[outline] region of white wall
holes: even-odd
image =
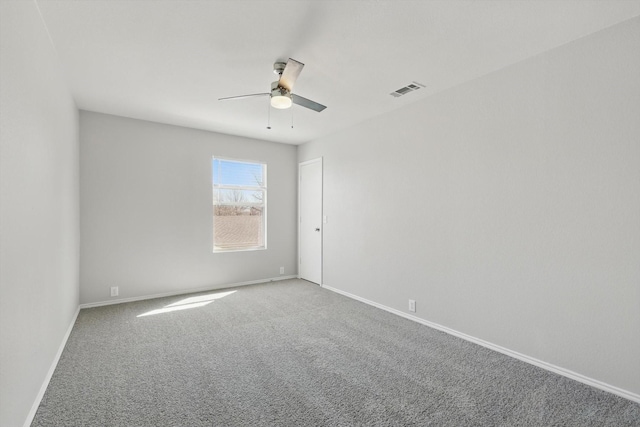
[[[57,57],[34,2],[1,1],[0,6],[0,277],[0,426],[19,426],[25,422],[78,307],[78,253],[79,231],[77,110],[63,80]]]
[[[417,300],[419,317],[640,395],[640,54],[640,18],[636,18],[396,111],[299,147],[299,161],[324,157],[324,210],[329,220],[324,229],[324,284],[405,312],[409,298]]]
[[[295,146],[273,143],[96,113],[80,111],[81,169],[81,277],[80,294],[81,304],[110,300],[109,288],[118,285],[121,299],[208,287],[217,288],[236,283],[279,277],[279,267],[285,266],[285,275],[296,275],[296,202],[297,150]],[[211,160],[212,155],[230,158],[263,161],[267,163],[268,207],[268,250],[212,254],[212,205]]]

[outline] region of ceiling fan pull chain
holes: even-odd
[[[268,105],[268,120],[267,129],[271,129],[270,122],[270,115],[271,107],[270,102],[266,105]]]
[[[294,128],[293,123],[293,108],[289,109],[291,110],[291,129],[293,129]]]

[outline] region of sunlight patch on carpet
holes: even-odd
[[[163,308],[152,310],[137,316],[138,318],[153,315],[188,309],[202,307],[207,305],[217,299],[223,298],[236,292],[235,290],[233,291],[223,292],[205,295],[190,297],[184,299],[168,305]]]

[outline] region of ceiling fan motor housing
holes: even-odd
[[[285,88],[279,85],[279,81],[273,81],[271,85],[271,95],[274,96],[291,96],[289,91]]]

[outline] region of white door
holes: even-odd
[[[322,285],[322,176],[322,158],[300,163],[299,168],[299,274],[300,278]]]

